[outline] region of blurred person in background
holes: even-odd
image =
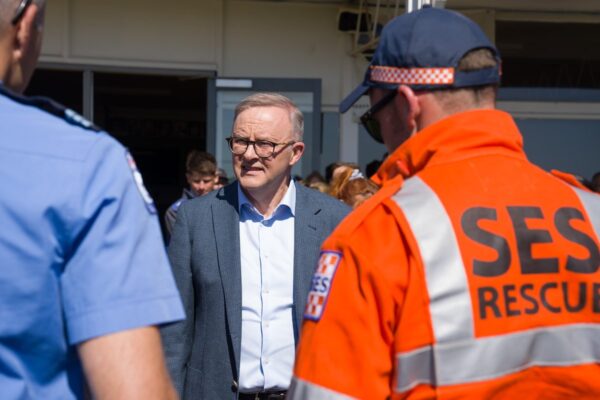
[[[304,183],[307,187],[318,190],[319,192],[328,194],[329,190],[329,186],[321,174],[317,171],[313,171],[304,179]]]
[[[332,171],[332,175],[331,180],[329,183],[329,194],[336,198],[340,199],[340,191],[343,185],[353,176],[358,177],[358,174],[362,175],[357,164],[351,163],[338,163],[336,167]]]
[[[598,172],[594,174],[591,181],[591,189],[597,193],[600,193],[600,172]]]
[[[334,170],[338,167],[344,163],[337,161],[339,162],[334,162],[327,165],[325,169],[325,179],[326,183],[330,183],[332,179]]]
[[[321,174],[317,171],[314,171],[305,177],[303,181],[306,186],[310,186],[312,184],[318,182],[326,183],[326,181]]]
[[[318,181],[316,181],[307,186],[320,192],[325,194],[329,194],[329,186],[327,183]]]
[[[335,171],[332,183],[329,187],[329,194],[349,205],[350,207],[355,208],[362,204],[368,198],[375,194],[379,188],[373,181],[365,177],[358,168],[354,168],[354,164],[341,164]]]
[[[186,180],[188,184],[188,188],[184,188],[181,198],[172,204],[165,213],[164,219],[167,232],[167,243],[168,243],[177,217],[177,213],[180,207],[185,201],[207,194],[213,190],[218,179],[217,173],[216,160],[212,154],[205,152],[196,150],[192,150],[186,157]]]
[[[216,177],[216,181],[214,185],[213,190],[217,190],[229,184],[229,179],[226,172],[223,168],[218,168],[217,170]]]
[[[354,163],[338,161],[330,164],[326,168],[326,174],[325,178],[326,182],[330,185],[337,179],[338,175],[349,168],[354,169],[359,169],[358,164]]]
[[[380,167],[384,161],[379,160],[373,160],[367,164],[365,168],[365,171],[366,177],[371,177],[375,175],[377,171]],[[383,160],[387,157],[387,153],[383,156]]]
[[[350,206],[350,207],[355,208],[359,206],[365,201],[376,193],[380,188],[371,180],[362,176],[357,176],[353,177],[351,176],[349,180],[343,184],[339,192],[339,197],[342,201]]]

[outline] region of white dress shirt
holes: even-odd
[[[295,345],[292,320],[293,294],[294,227],[296,191],[293,179],[282,200],[268,220],[263,217],[249,201],[238,185],[241,270],[242,290],[242,330],[239,387],[241,392],[254,392],[266,390],[286,390],[290,383],[295,355]]]

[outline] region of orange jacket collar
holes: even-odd
[[[399,147],[386,159],[372,179],[377,183],[381,185],[399,175],[408,178],[428,166],[455,161],[466,158],[488,154],[502,154],[513,157],[525,158],[522,137],[514,121],[510,115],[502,111],[496,110],[474,110],[453,115],[433,124],[418,132]]]

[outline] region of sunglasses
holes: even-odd
[[[19,5],[11,21],[12,26],[13,25],[17,25],[18,23],[23,17],[26,10],[31,4],[34,0],[21,0]]]
[[[381,133],[381,128],[379,122],[373,116],[384,107],[394,98],[397,93],[397,90],[392,90],[382,98],[379,102],[374,105],[360,117],[360,121],[363,126],[368,133],[373,139],[379,143],[384,143]]]

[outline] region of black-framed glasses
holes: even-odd
[[[232,153],[236,155],[243,155],[247,150],[249,145],[252,144],[256,155],[261,158],[267,158],[273,155],[277,146],[284,146],[284,148],[297,142],[294,141],[279,143],[263,140],[253,141],[239,137],[228,137],[226,140]]]
[[[22,18],[26,10],[31,4],[34,0],[21,0],[17,9],[11,21],[11,25],[16,25]]]
[[[360,121],[365,129],[373,139],[379,143],[383,143],[383,139],[381,133],[381,128],[379,123],[374,117],[375,114],[385,106],[394,98],[397,93],[397,90],[392,90],[382,98],[379,102],[374,105],[360,117]]]

